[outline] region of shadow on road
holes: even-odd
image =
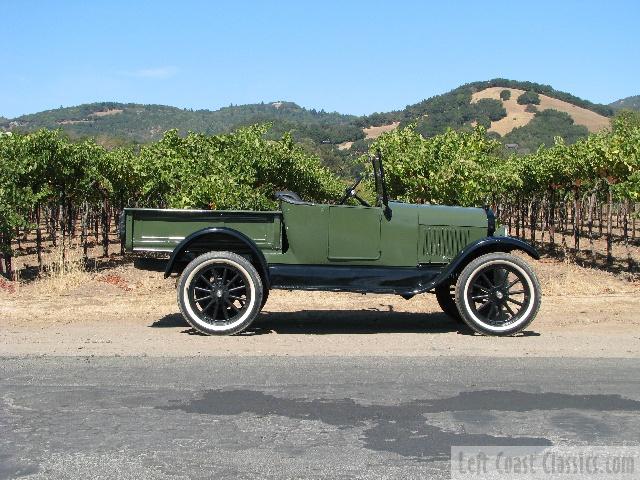
[[[307,334],[312,335],[345,334],[406,333],[442,333],[457,332],[464,335],[473,335],[472,331],[465,325],[458,324],[442,313],[424,313],[369,310],[302,310],[294,312],[262,312],[251,326],[239,335],[260,335],[273,333],[282,334]],[[180,333],[193,334],[200,334],[191,328],[179,313],[164,316],[149,326],[153,328],[188,328]]]

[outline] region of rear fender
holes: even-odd
[[[208,227],[190,234],[177,245],[171,254],[164,273],[165,278],[174,273],[181,264],[195,256],[211,251],[229,251],[243,255],[248,255],[261,276],[265,288],[269,288],[269,277],[266,259],[253,240],[244,234],[234,229],[223,227]]]

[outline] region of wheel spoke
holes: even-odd
[[[509,303],[504,303],[504,306],[509,313],[510,313],[512,317],[515,317],[516,314],[515,313],[508,304]]]
[[[227,271],[229,271],[225,268],[223,271],[223,273],[221,281],[224,284],[225,283],[227,275]]]
[[[203,314],[204,313],[210,309],[213,304],[217,304],[218,302],[217,298],[212,298],[212,299],[202,310]]]
[[[525,304],[524,303],[514,300],[511,298],[507,298],[507,301],[515,304],[521,307]]]
[[[245,298],[232,295],[229,295],[229,298],[236,300],[240,302],[242,306],[246,303],[246,299]]]
[[[240,278],[240,274],[238,273],[236,273],[232,278],[232,279],[227,282],[225,286],[227,286],[227,287],[231,285],[239,278]]]
[[[232,292],[237,291],[243,289],[247,288],[246,287],[245,285],[242,285],[240,286],[228,289],[229,292]]]
[[[483,294],[481,295],[471,296],[472,300],[477,300],[486,299],[490,296],[487,294]]]
[[[497,285],[505,286],[508,280],[509,271],[503,268],[499,269],[497,269],[494,275],[495,283]]]
[[[205,282],[212,290],[214,287],[207,277],[206,278],[204,274],[200,274],[199,278]]]
[[[241,310],[237,307],[236,307],[234,303],[227,300],[226,301],[227,305],[232,308],[237,312],[238,312]]]
[[[510,318],[505,308],[505,310],[504,311],[502,307],[505,305],[502,305],[499,307],[500,311],[500,320],[504,322],[508,321]]]
[[[489,300],[486,301],[486,302],[476,309],[479,313],[479,311],[484,309],[488,306],[492,304],[493,303]]]
[[[521,283],[521,280],[518,278],[517,278],[511,282],[506,288],[508,290],[516,284],[519,283]]]
[[[213,312],[212,317],[215,323],[218,319],[217,318],[219,307],[219,301],[216,301],[215,303],[215,307]]]
[[[484,272],[482,272],[479,278],[485,281],[485,284],[490,288],[494,288],[495,286],[489,279]]]
[[[196,303],[200,303],[201,301],[210,299],[212,298],[212,294],[211,294],[201,298],[195,298],[195,296],[194,295],[194,300]]]
[[[223,313],[225,320],[225,321],[229,321],[229,317],[227,309],[225,305],[223,305],[222,308]]]
[[[527,293],[523,290],[518,290],[520,291],[512,291],[514,292],[508,291],[509,295],[514,295]]]

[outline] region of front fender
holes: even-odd
[[[238,244],[242,246],[244,250],[248,251],[255,260],[258,265],[256,265],[267,288],[269,279],[268,269],[266,260],[263,254],[250,237],[236,230],[224,227],[207,227],[191,234],[185,238],[176,246],[171,255],[168,262],[164,274],[165,279],[173,273],[176,261],[187,251],[190,245],[206,236],[211,236],[212,239],[209,251],[217,251],[215,239],[231,238]],[[237,251],[233,253],[241,253]]]
[[[499,237],[485,237],[470,244],[463,248],[459,253],[438,276],[434,281],[432,287],[449,280],[453,276],[457,275],[470,261],[484,254],[496,252],[510,252],[514,250],[519,250],[525,252],[537,261],[540,257],[539,252],[532,246],[528,243],[518,238],[497,236]]]

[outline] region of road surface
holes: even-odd
[[[135,357],[29,357],[0,359],[0,478],[69,479],[105,478],[134,479],[196,478],[236,479],[343,478],[449,478],[449,454],[451,445],[544,445],[559,444],[640,445],[640,368],[636,359],[486,358],[478,357],[414,358],[262,357],[203,357],[181,358]]]

